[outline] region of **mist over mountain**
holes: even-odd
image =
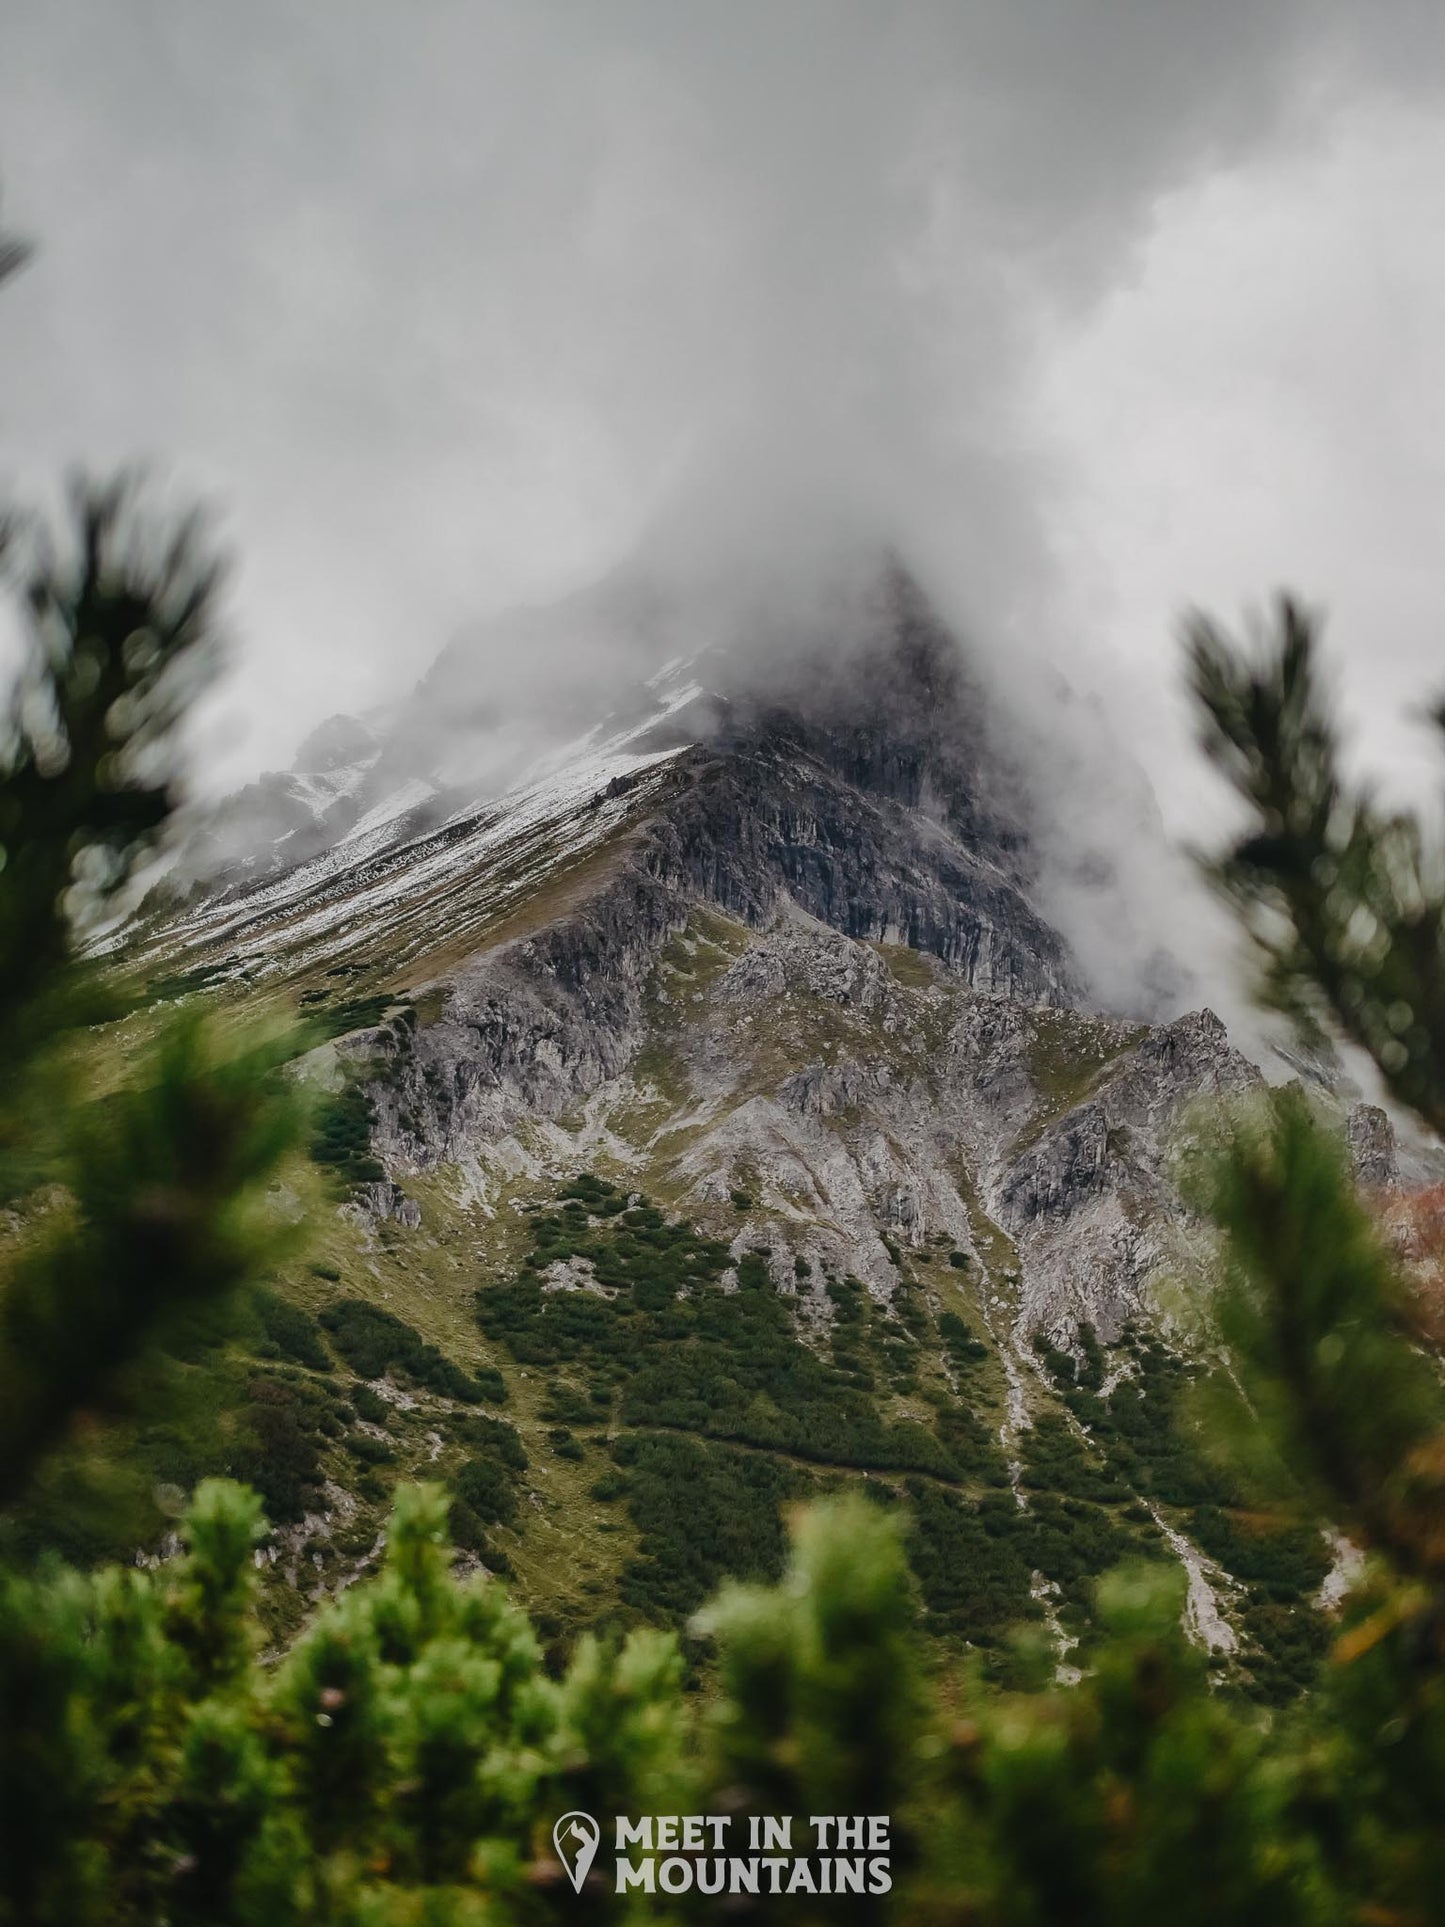
[[[594,739],[632,728],[647,748],[730,741],[740,730],[790,726],[805,744],[820,733],[852,732],[861,762],[900,759],[926,774],[911,802],[946,814],[948,785],[979,784],[1030,842],[1030,889],[1063,931],[1098,1001],[1132,1015],[1174,1014],[1208,994],[1219,1008],[1240,1009],[1228,955],[1181,859],[1171,849],[1147,780],[1101,706],[1043,667],[1026,691],[999,677],[989,649],[952,631],[896,549],[878,542],[822,548],[801,538],[796,552],[734,553],[722,564],[642,556],[560,603],[525,608],[458,634],[437,656],[404,700],[360,718],[338,715],[310,736],[289,772],[270,774],[199,818],[179,873],[186,886],[282,873],[354,832],[390,824],[389,835],[439,824],[459,810],[498,799],[535,772],[558,766]],[[658,718],[657,683],[693,692]]]
[[[239,555],[236,674],[208,713],[199,765],[213,797],[291,756],[327,713],[403,703],[438,641],[508,607],[551,607],[635,553],[691,557],[716,577],[767,536],[798,550],[819,521],[905,554],[952,626],[1025,693],[1062,673],[1142,755],[1175,830],[1204,808],[1172,690],[1169,624],[1193,598],[1231,611],[1287,574],[1381,636],[1355,692],[1373,720],[1393,706],[1428,627],[1429,585],[1409,561],[1435,489],[1411,430],[1440,386],[1424,356],[1439,328],[1400,332],[1391,284],[1428,314],[1437,295],[1414,239],[1428,231],[1442,34],[1436,9],[1405,0],[1363,11],[1338,4],[1122,5],[738,5],[705,14],[644,0],[602,6],[350,7],[347,28],[263,3],[244,28],[215,7],[128,18],[59,0],[8,20],[0,84],[8,206],[44,247],[0,317],[17,382],[6,389],[5,465],[17,482],[57,473],[83,449],[98,461],[149,454],[222,505]],[[1281,317],[1312,343],[1304,358],[1281,346]],[[495,681],[517,674],[499,625]],[[1382,370],[1400,403],[1370,406]]]

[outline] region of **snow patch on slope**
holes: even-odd
[[[156,953],[228,950],[227,967],[251,981],[348,954],[358,943],[377,944],[385,937],[396,965],[419,954],[442,926],[452,936],[482,929],[534,890],[550,871],[566,868],[608,840],[650,795],[655,777],[690,745],[683,741],[654,748],[657,729],[703,693],[680,661],[658,677],[657,700],[622,726],[601,724],[537,761],[526,775],[493,801],[465,806],[422,830],[415,827],[416,814],[439,794],[425,778],[410,778],[380,800],[331,847],[280,876],[233,889],[180,919],[153,948]]]

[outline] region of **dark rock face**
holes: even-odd
[[[956,647],[909,588],[894,585],[876,643],[850,662],[845,676],[813,679],[788,697],[724,699],[712,710],[712,739],[679,755],[659,803],[641,826],[616,874],[584,904],[533,937],[486,956],[459,974],[441,1020],[418,1036],[404,1099],[393,1108],[423,1122],[423,1133],[406,1148],[417,1158],[451,1155],[467,1138],[496,1134],[525,1112],[551,1118],[623,1070],[643,1039],[643,990],[656,956],[696,903],[709,903],[758,929],[789,905],[852,939],[897,943],[933,956],[972,988],[1031,1005],[1067,1005],[1078,997],[1065,945],[1029,902],[1030,861],[1027,834],[1003,803],[1008,776],[991,758]]]
[[[1124,1319],[1150,1311],[1148,1280],[1162,1270],[1189,1269],[1192,1223],[1173,1186],[1171,1154],[1199,1101],[1243,1095],[1263,1083],[1258,1069],[1230,1046],[1223,1024],[1206,1009],[1144,1034],[1102,1071],[1088,1097],[1046,1125],[1034,1142],[1005,1154],[992,1186],[996,1212],[1017,1243],[1025,1277],[1023,1322],[1065,1336],[1085,1320],[1106,1336],[1115,1335]]]
[[[859,940],[896,942],[935,955],[973,986],[1032,1002],[1067,1002],[1073,997],[1072,975],[1060,938],[1029,905],[1022,876],[1004,866],[1005,850],[971,847],[950,824],[893,797],[856,787],[811,754],[787,753],[775,739],[700,758],[695,780],[655,827],[647,861],[658,873],[755,925],[766,921],[784,896],[818,920]]]
[[[1349,1114],[1346,1127],[1346,1140],[1353,1169],[1358,1183],[1371,1188],[1387,1188],[1399,1182],[1399,1173],[1396,1134],[1387,1114],[1378,1106],[1361,1103],[1354,1106]]]
[[[742,696],[731,705],[716,732],[726,757],[711,779],[722,793],[690,823],[679,823],[695,869],[695,852],[727,847],[726,830],[748,823],[753,854],[801,908],[852,937],[900,942],[938,956],[974,986],[1033,1001],[1068,1001],[1071,974],[1058,935],[1030,907],[1027,892],[1034,878],[1024,795],[988,738],[982,694],[969,677],[963,655],[906,574],[891,568],[879,583],[867,642],[835,657],[802,658],[768,697]]]
[[[679,891],[631,864],[621,876],[574,914],[460,975],[439,1022],[420,1032],[413,1050],[421,1084],[412,1076],[413,1113],[434,1118],[442,1151],[469,1134],[493,1135],[527,1112],[549,1118],[623,1070],[640,1042],[645,982],[654,959],[668,937],[686,921],[687,906]]]
[[[851,1112],[860,1112],[871,1103],[876,1103],[886,1081],[886,1074],[850,1061],[835,1065],[817,1066],[788,1078],[779,1088],[778,1096],[782,1104],[804,1116],[829,1119]]]
[[[1002,1218],[1020,1236],[1045,1223],[1061,1225],[1100,1195],[1160,1186],[1165,1180],[1162,1150],[1193,1104],[1205,1099],[1241,1095],[1263,1084],[1257,1068],[1230,1047],[1224,1026],[1212,1012],[1203,1009],[1146,1034],[1093,1096],[1050,1125],[1008,1171],[999,1192]]]
[[[1258,1068],[1231,1047],[1225,1026],[1211,1010],[1194,1011],[1147,1033],[1128,1068],[1107,1086],[1111,1124],[1151,1129],[1177,1116],[1185,1107],[1202,1100],[1239,1095],[1262,1085]]]
[[[415,1229],[421,1225],[422,1217],[420,1207],[414,1199],[408,1197],[399,1186],[386,1179],[360,1186],[353,1206],[364,1215],[376,1219],[393,1219],[407,1228]]]
[[[1002,1221],[1013,1231],[1020,1232],[1044,1220],[1063,1220],[1108,1186],[1111,1156],[1110,1129],[1104,1105],[1096,1102],[1081,1106],[1069,1114],[1014,1165],[1001,1187]]]

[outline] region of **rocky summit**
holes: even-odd
[[[1207,1317],[1207,1250],[1176,1186],[1176,1164],[1211,1101],[1245,1096],[1262,1077],[1207,1008],[1165,1019],[1102,1010],[1041,905],[1031,805],[964,657],[905,575],[888,571],[844,652],[820,642],[760,661],[678,649],[559,745],[480,784],[423,766],[400,724],[329,724],[293,771],[238,799],[184,905],[156,904],[128,950],[155,1007],[184,998],[307,1024],[294,1072],[316,1095],[311,1158],[287,1207],[311,1220],[305,1254],[270,1280],[249,1345],[215,1365],[230,1417],[226,1466],[260,1483],[277,1529],[266,1551],[278,1634],[375,1557],[390,1486],[404,1476],[445,1478],[459,1553],[506,1576],[554,1637],[641,1619],[682,1627],[722,1576],[776,1573],[790,1501],[847,1484],[910,1512],[910,1550],[928,1625],[943,1644],[1008,1678],[1021,1629],[1037,1627],[1065,1672],[1088,1654],[1096,1575],[1134,1552],[1179,1559],[1189,1574],[1189,1622],[1222,1678],[1263,1699],[1285,1698],[1308,1673],[1338,1545],[1253,1519],[1193,1442],[1188,1397]],[[1337,1106],[1363,1178],[1386,1189],[1398,1179],[1396,1146],[1382,1113]],[[443,662],[418,692],[417,704],[455,712],[457,664]]]

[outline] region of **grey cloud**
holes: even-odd
[[[1358,8],[1343,0],[915,0],[427,2],[53,1],[9,11],[0,33],[0,150],[11,212],[44,242],[41,257],[0,306],[0,465],[29,484],[71,459],[155,454],[219,496],[240,555],[237,669],[205,739],[212,782],[276,761],[328,710],[363,707],[408,687],[449,634],[472,635],[480,680],[497,672],[478,613],[561,595],[637,551],[702,583],[756,574],[797,577],[814,558],[873,542],[897,544],[1026,709],[1069,637],[1049,556],[1049,453],[1018,433],[1036,312],[1084,310],[1122,274],[1151,208],[1179,181],[1309,130],[1337,99],[1378,87],[1432,90],[1445,67],[1445,16],[1417,0]],[[222,717],[239,710],[250,730],[230,745]]]

